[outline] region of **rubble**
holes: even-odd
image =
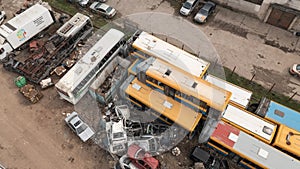
[[[19,91],[22,95],[33,103],[37,103],[43,96],[43,95],[40,91],[36,89],[36,87],[30,84],[28,84],[24,86],[19,89]]]
[[[171,150],[173,151],[171,151],[174,156],[179,156],[181,153],[180,149],[177,147],[176,147]]]

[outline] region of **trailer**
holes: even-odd
[[[69,57],[76,47],[78,43],[86,39],[91,33],[93,29],[92,23],[89,17],[80,13],[76,13],[72,18],[56,31],[56,33],[46,40],[46,42],[41,43],[40,49],[28,56],[23,60],[16,58],[18,57],[11,56],[7,59],[9,60],[2,65],[7,70],[11,71],[16,72],[25,77],[30,81],[36,84],[38,84],[43,80],[47,78],[50,74],[56,67],[61,65],[63,61]]]
[[[2,60],[6,58],[10,53],[20,47],[35,36],[54,23],[55,19],[53,13],[43,6],[39,4],[36,4],[26,10],[0,26],[0,59]]]

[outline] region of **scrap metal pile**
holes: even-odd
[[[43,96],[43,95],[39,90],[35,88],[36,87],[30,84],[28,84],[24,86],[19,89],[19,92],[26,98],[33,103],[37,103]]]

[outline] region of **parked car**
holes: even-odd
[[[191,14],[194,9],[200,1],[198,0],[186,0],[188,1],[184,2],[180,10],[180,14],[185,15],[183,16],[187,16]]]
[[[199,23],[204,23],[206,22],[208,17],[214,12],[216,5],[216,4],[210,1],[209,1],[205,3],[203,7],[201,7],[201,8],[196,15],[195,14],[194,21],[195,21]]]
[[[85,142],[95,134],[93,130],[85,123],[83,121],[78,115],[78,113],[74,111],[75,112],[73,112],[65,118],[65,121],[70,128],[78,135],[83,142]]]
[[[100,14],[107,18],[113,18],[115,16],[116,12],[116,10],[112,7],[107,4],[99,2],[93,2],[90,6],[90,8],[92,11],[93,12]]]
[[[6,15],[5,11],[0,11],[0,24],[2,24],[2,22],[6,19]]]
[[[87,7],[87,6],[89,2],[89,0],[78,0],[78,4],[82,7]]]
[[[291,75],[298,76],[300,77],[300,64],[294,64],[289,70],[289,72]]]

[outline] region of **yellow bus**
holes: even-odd
[[[138,106],[142,108],[146,108],[147,107],[152,109],[153,114],[159,118],[163,121],[170,125],[173,122],[177,124],[191,133],[194,131],[198,124],[201,119],[202,115],[183,105],[177,102],[171,98],[159,92],[152,89],[146,85],[137,80],[135,77],[128,86],[123,84],[121,88],[124,88],[127,98],[133,103]]]
[[[171,64],[192,75],[200,79],[205,76],[209,67],[210,63],[191,54],[175,46],[156,37],[148,33],[143,31],[144,32],[138,32],[133,36],[132,43],[132,48],[134,49],[132,54],[141,58],[144,59],[151,57],[157,58]]]
[[[220,121],[217,126],[215,130],[211,136],[208,142],[210,147],[214,148],[224,154],[229,156],[230,152],[234,153],[232,158],[236,159],[239,164],[246,168],[269,168],[273,169],[294,168],[300,168],[300,163],[299,158],[295,158],[259,140],[244,132],[233,126],[222,121]]]
[[[231,96],[231,92],[230,92],[204,80],[196,78],[192,75],[183,71],[176,67],[159,59],[154,58],[150,58],[140,63],[136,68],[137,70],[137,76],[138,80],[149,86],[153,89],[157,90],[179,102],[189,107],[195,111],[200,112],[205,115],[207,115],[207,109],[210,107],[215,109],[218,111],[223,112],[226,108]]]
[[[300,158],[300,132],[288,127],[284,125],[280,125],[277,131],[276,137],[272,145],[277,148],[282,150],[290,154],[291,155],[298,156],[296,157]]]

